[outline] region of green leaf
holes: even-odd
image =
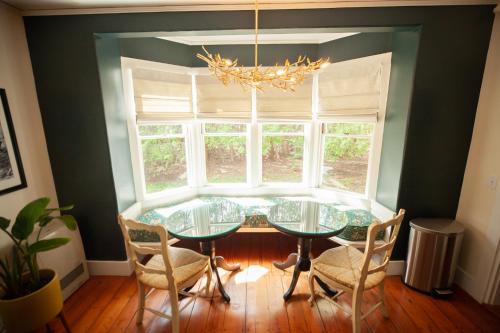
[[[48,251],[59,247],[66,244],[70,241],[70,238],[52,238],[54,239],[41,240],[36,242],[29,246],[29,252],[32,254],[40,252]]]
[[[74,208],[74,205],[65,205],[67,206],[63,206],[58,208],[52,208],[46,209],[47,212],[62,211],[66,211],[70,210]]]
[[[63,215],[59,217],[58,218],[63,221],[66,226],[69,230],[73,230],[73,231],[77,229],[77,223],[75,219],[72,215]]]
[[[14,237],[20,240],[27,239],[33,231],[35,225],[39,218],[43,215],[48,204],[50,199],[45,197],[36,200],[26,205],[18,214],[15,222],[12,228],[12,233]]]
[[[0,217],[0,229],[7,229],[10,223],[10,220],[6,218],[2,217]]]

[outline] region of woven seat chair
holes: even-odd
[[[373,224],[368,228],[367,240],[364,252],[350,246],[341,246],[327,250],[314,260],[313,258],[308,278],[311,296],[309,300],[312,304],[317,296],[324,298],[352,316],[353,333],[360,332],[361,321],[381,305],[383,317],[388,317],[388,313],[385,305],[383,284],[390,258],[405,212],[402,208],[396,217],[386,222]],[[378,286],[380,301],[364,314],[361,313],[361,306],[363,291],[373,288]],[[316,292],[314,281],[316,277],[338,292],[335,296],[330,297],[323,291]],[[335,300],[345,292],[352,294],[352,310],[346,309]],[[391,227],[391,232],[385,244],[375,247],[377,233]],[[375,254],[382,255],[381,265],[372,258]]]
[[[169,246],[166,227],[162,225],[148,225],[131,220],[119,215],[118,219],[125,241],[129,255],[135,266],[139,295],[136,321],[137,325],[142,324],[144,309],[154,314],[172,320],[172,333],[178,333],[180,328],[179,313],[198,297],[203,290],[195,292],[184,291],[192,286],[206,274],[207,280],[204,289],[208,297],[212,273],[208,256],[203,255],[191,250]],[[156,289],[168,290],[171,303],[171,315],[146,307],[146,298]],[[129,230],[142,230],[157,233],[161,239],[159,245],[151,244],[152,245],[139,244],[130,240]],[[192,298],[180,309],[179,307],[179,294]],[[142,264],[138,259],[138,255],[154,255],[146,264]],[[152,288],[146,295],[145,291],[146,287]]]

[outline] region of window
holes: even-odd
[[[152,193],[187,185],[187,171],[185,141],[185,130],[183,125],[170,125],[156,124],[154,125],[138,125],[138,129],[142,153],[143,164],[146,193]]]
[[[246,151],[247,139],[247,124],[230,124],[216,123],[208,124],[203,125],[204,131],[206,174],[207,183],[246,183],[247,170]]]
[[[328,187],[359,193],[365,193],[366,189],[369,159],[372,142],[372,136],[374,125],[370,123],[333,123],[324,125],[323,163],[322,166],[322,185]]]
[[[304,142],[304,125],[300,124],[264,124],[262,127],[262,178],[263,182],[302,182],[303,178],[303,164]]]

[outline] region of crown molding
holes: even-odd
[[[380,1],[376,0],[314,0],[307,2],[275,2],[272,0],[266,0],[271,2],[260,3],[258,8],[262,10],[305,9],[349,8],[370,7],[386,7],[409,6],[442,6],[465,5],[489,5],[498,4],[497,0],[384,0]],[[113,7],[85,8],[38,9],[36,10],[22,10],[20,11],[23,16],[38,16],[71,15],[106,14],[131,13],[165,12],[198,11],[224,11],[253,10],[254,6],[252,2],[248,4],[214,4],[208,5],[204,4],[182,5],[147,6]],[[497,5],[495,12],[499,10]]]

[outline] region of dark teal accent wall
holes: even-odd
[[[365,57],[373,55],[386,53],[392,50],[391,46],[392,32],[376,32],[366,33],[366,32],[320,44],[318,50],[318,55],[321,57],[329,57],[331,62],[339,62],[357,58]]]
[[[383,143],[378,182],[377,193],[376,197],[377,201],[389,208],[395,210],[398,206],[398,201],[399,189],[404,153],[407,124],[413,90],[414,76],[417,58],[418,45],[420,34],[419,29],[415,31],[408,31],[394,32],[391,45],[392,50],[391,69],[391,74],[387,102],[386,114],[384,128]]]
[[[164,63],[174,64],[180,66],[191,67],[193,59],[193,51],[191,46],[157,38],[121,38],[119,39],[121,50],[121,55],[126,57]]]
[[[205,54],[201,46],[192,46],[160,39],[158,38],[119,38],[121,46],[121,55],[126,57],[190,67],[205,67],[207,63],[196,57],[197,53]],[[266,66],[272,66],[278,62],[282,62],[284,57],[288,57],[291,61],[297,59],[299,55],[306,55],[313,59],[318,58],[318,50],[319,46],[316,44],[290,44],[270,45],[266,44],[259,46],[259,63]],[[242,66],[254,66],[254,50],[253,45],[210,45],[206,46],[207,50],[213,54],[219,53],[228,58],[237,59]]]
[[[429,7],[345,8],[341,9],[262,11],[260,21],[261,28],[329,28],[381,27],[421,26],[417,60],[411,102],[407,120],[407,136],[402,138],[397,130],[391,131],[385,136],[386,140],[403,143],[404,151],[399,178],[396,206],[408,209],[403,231],[394,253],[394,259],[403,259],[406,251],[409,219],[419,216],[455,216],[470,140],[493,19],[493,6],[445,6]],[[131,33],[231,29],[252,29],[254,14],[250,11],[230,11],[226,12],[181,12],[35,17],[25,17],[25,25],[50,158],[60,204],[72,202],[76,204],[75,214],[80,223],[87,259],[114,260],[125,259],[125,254],[116,223],[119,196],[115,190],[115,174],[112,143],[108,142],[109,134],[105,112],[112,109],[103,93],[96,54],[95,33]],[[394,154],[384,152],[382,165],[390,165]],[[378,185],[394,191],[396,185]]]

